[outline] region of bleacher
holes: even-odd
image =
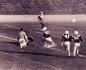
[[[22,15],[20,14],[25,15],[25,14],[28,15],[26,14],[30,15],[29,14],[31,15],[34,14],[32,15],[37,14],[40,12],[38,11],[44,11],[45,14],[50,14],[48,15],[54,14],[58,14],[56,15],[61,14],[68,14],[66,15],[71,14],[86,14],[86,0],[0,0],[0,14],[6,14],[7,16],[7,14],[11,15],[9,14],[14,15]]]

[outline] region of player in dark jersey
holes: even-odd
[[[38,14],[38,18],[40,25],[41,23],[41,27],[42,29],[41,30],[43,34],[44,43],[44,47],[49,48],[56,46],[55,45],[55,44],[52,39],[50,33],[50,32],[47,28],[44,23],[45,23],[44,19],[44,15],[42,11],[41,11],[39,16]]]
[[[52,39],[50,33],[50,32],[45,25],[44,27],[43,25],[41,32],[42,30],[44,41],[44,47],[49,48],[56,46],[55,45],[55,44]]]
[[[74,47],[73,56],[77,56],[76,55],[78,56],[79,53],[80,41],[84,41],[83,40],[81,36],[78,32],[79,31],[75,31],[73,36],[74,42]]]
[[[43,14],[42,10],[38,16],[39,23],[42,24],[44,23],[44,12]]]
[[[66,48],[68,52],[68,56],[70,56],[70,52],[71,54],[70,49],[70,42],[72,41],[72,37],[69,33],[69,31],[65,31],[65,32],[62,37],[62,41],[61,45],[65,47]]]

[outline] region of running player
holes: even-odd
[[[44,14],[41,10],[40,13],[38,16],[39,23],[42,24],[44,23]]]
[[[39,16],[38,14],[38,18],[41,22],[44,18],[44,14],[41,10]]]
[[[44,24],[42,27],[42,30],[41,30],[43,34],[44,42],[44,47],[49,48],[56,46],[55,45],[55,44],[52,39],[50,33],[50,32]]]
[[[50,32],[47,28],[44,23],[45,23],[44,20],[44,15],[42,11],[41,11],[39,16],[38,14],[38,19],[40,24],[41,24],[42,29],[41,30],[43,34],[44,43],[44,47],[49,48],[56,46],[55,45],[55,44],[52,39],[50,33]]]
[[[73,40],[74,38],[74,47],[73,56],[78,56],[79,54],[80,41],[84,41],[83,40],[81,36],[78,31],[74,31]]]
[[[69,33],[69,31],[65,31],[65,32],[62,37],[62,41],[61,46],[64,46],[68,53],[68,55],[69,57],[71,52],[70,49],[70,42],[72,41],[72,37]]]

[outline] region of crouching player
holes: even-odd
[[[73,36],[74,42],[74,47],[73,56],[78,56],[79,54],[80,41],[84,41],[83,40],[81,36],[78,32],[79,31],[75,31]]]
[[[28,38],[26,34],[23,30],[23,28],[21,28],[18,34],[18,38],[17,39],[20,46],[21,51],[23,51],[23,47],[24,49],[26,47],[28,42]]]
[[[71,54],[70,49],[70,42],[72,41],[72,37],[69,33],[69,31],[65,31],[65,32],[62,37],[62,41],[61,46],[64,46],[68,53],[68,56],[70,56],[70,52]]]
[[[47,27],[44,25],[43,27],[42,25],[42,30],[41,30],[43,33],[44,43],[44,47],[49,48],[51,48],[55,46],[55,44],[52,39],[50,33],[48,29],[47,31]]]

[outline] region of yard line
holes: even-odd
[[[20,27],[10,26],[9,26],[5,26],[13,29],[18,29],[19,31]],[[32,31],[33,30],[24,28],[24,30],[28,31]],[[33,32],[36,33],[43,34],[41,32]]]
[[[12,40],[17,41],[17,39],[9,37],[4,35],[0,35],[1,38],[4,38]]]

